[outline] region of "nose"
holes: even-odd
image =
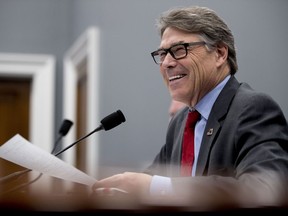
[[[169,52],[168,52],[163,61],[161,65],[163,65],[161,66],[167,68],[175,66],[176,62],[176,61]]]

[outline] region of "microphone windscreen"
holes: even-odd
[[[73,124],[73,122],[69,120],[65,119],[62,124],[60,129],[59,130],[59,134],[62,134],[60,135],[65,136],[68,132]]]
[[[126,121],[125,117],[121,111],[119,110],[117,110],[117,111],[107,116],[101,120],[102,128],[103,126],[104,130],[109,130],[117,126],[123,122],[124,122]]]

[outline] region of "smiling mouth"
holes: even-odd
[[[180,74],[178,75],[169,77],[169,80],[170,82],[176,80],[183,78],[183,77],[187,75],[183,74]]]

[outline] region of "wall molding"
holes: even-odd
[[[99,63],[100,63],[98,50],[100,45],[100,31],[95,27],[90,27],[80,36],[66,53],[64,59],[64,73],[63,78],[64,82],[63,91],[63,117],[69,119],[76,123],[76,119],[77,81],[81,74],[78,68],[83,67],[83,61],[85,65],[87,76],[87,108],[86,112],[87,116],[86,135],[100,125],[99,112]],[[96,133],[86,139],[87,148],[86,157],[87,170],[86,173],[94,177],[97,177],[98,169],[97,170],[98,160],[98,155],[99,135]],[[65,147],[72,143],[76,140],[76,131],[73,126],[63,141],[63,146]],[[75,165],[75,150],[72,146],[63,156],[63,160],[71,164]]]

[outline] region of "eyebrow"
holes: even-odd
[[[165,48],[161,47],[158,48],[157,51],[169,49],[170,47],[181,44],[186,43],[185,41],[177,41],[179,42],[175,42],[171,44],[169,48]]]

